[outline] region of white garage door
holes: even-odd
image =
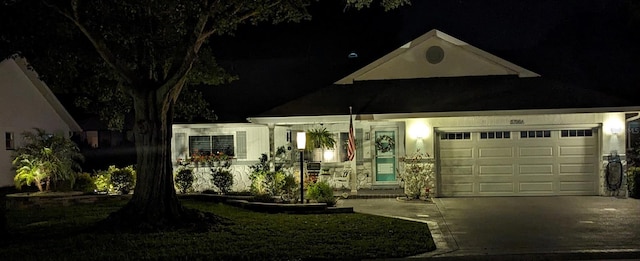
[[[597,136],[596,129],[565,129],[557,130],[488,131],[472,132],[439,132],[440,196],[520,196],[543,195],[597,195],[598,176],[597,153]]]

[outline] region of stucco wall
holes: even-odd
[[[13,186],[13,179],[15,172],[11,170],[11,162],[10,157],[12,150],[6,150],[4,140],[6,131],[13,133],[15,141],[15,147],[20,147],[22,143],[22,138],[21,134],[25,131],[31,131],[36,127],[47,131],[51,133],[62,133],[68,137],[70,128],[49,103],[36,88],[30,80],[11,58],[0,63],[0,135],[3,139],[0,148],[0,187]]]

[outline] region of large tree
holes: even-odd
[[[99,76],[100,81],[86,85],[100,88],[106,85],[115,86],[132,101],[135,118],[134,128],[137,157],[137,180],[134,195],[125,207],[110,216],[112,224],[135,228],[156,229],[179,225],[191,220],[191,212],[183,208],[176,197],[173,181],[170,144],[172,119],[176,102],[181,92],[190,82],[217,83],[223,82],[224,75],[211,55],[208,42],[213,36],[231,34],[242,24],[297,22],[311,17],[307,10],[314,0],[221,0],[216,1],[172,0],[86,0],[52,0],[28,1],[4,0],[4,4],[29,6],[31,10],[50,10],[31,13],[32,19],[38,22],[54,13],[51,23],[66,21],[71,27],[58,26],[53,34],[60,39],[73,40],[70,44],[83,51],[88,45],[98,56],[92,56],[84,52],[80,55],[72,55],[62,63],[71,61],[79,67],[61,72],[57,75],[44,76],[63,78],[67,75],[78,75],[78,71]],[[379,0],[380,4],[387,10],[407,4],[410,0]],[[359,8],[368,7],[374,0],[342,0],[348,6]],[[43,41],[46,39],[22,39],[26,41]],[[33,6],[41,4],[42,9]],[[41,25],[43,30],[49,26]],[[71,83],[75,79],[66,79]]]

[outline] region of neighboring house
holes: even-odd
[[[336,134],[338,144],[334,150],[315,160],[322,159],[322,168],[329,168],[331,175],[328,179],[336,187],[349,187],[354,192],[359,188],[395,187],[403,186],[397,172],[400,158],[418,152],[427,153],[434,158],[436,185],[432,189],[440,196],[626,195],[623,186],[614,191],[608,189],[610,183],[615,182],[614,175],[606,182],[606,168],[609,160],[618,157],[624,162],[627,138],[626,123],[638,119],[640,107],[628,100],[567,83],[549,79],[483,51],[437,30],[432,30],[327,87],[248,119],[251,124],[236,125],[232,130],[224,124],[174,126],[174,157],[187,157],[190,150],[198,147],[200,138],[227,135],[236,147],[248,152],[236,161],[241,164],[257,159],[261,152],[272,151],[281,146],[295,148],[295,132],[321,127]],[[355,164],[351,165],[344,161],[350,107],[352,105],[357,148]],[[342,178],[343,169],[351,169],[350,181]],[[241,171],[236,174],[239,179],[247,173]],[[209,146],[215,146],[215,139],[209,139]],[[390,140],[394,146],[386,147]],[[290,155],[295,162],[296,153]]]
[[[11,169],[11,152],[22,145],[22,133],[26,131],[33,131],[36,127],[52,133],[62,133],[68,137],[75,132],[81,132],[81,129],[44,82],[40,80],[37,73],[33,70],[25,59],[16,56],[0,62],[0,131],[4,138],[4,147],[0,149],[0,187],[13,186],[13,178],[16,172]]]

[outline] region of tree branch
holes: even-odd
[[[132,86],[137,85],[140,81],[131,70],[128,69],[120,63],[110,50],[105,42],[95,36],[81,23],[79,15],[77,11],[78,0],[72,0],[71,5],[73,10],[73,14],[55,5],[50,3],[46,0],[42,0],[44,5],[51,8],[72,22],[92,44],[97,52],[108,65],[128,83],[129,89]]]

